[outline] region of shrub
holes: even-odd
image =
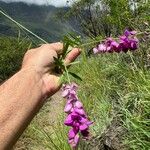
[[[29,49],[31,44],[30,44],[28,40],[24,39],[20,39],[9,37],[0,37],[0,82],[5,80],[11,76],[16,72],[18,71],[21,66],[21,64],[23,56],[27,49]]]

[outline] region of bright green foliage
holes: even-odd
[[[103,36],[118,35],[126,28],[139,29],[143,28],[142,27],[143,22],[150,22],[150,16],[149,12],[150,8],[150,4],[149,0],[142,1],[132,0],[79,0],[81,1],[74,2],[74,4],[71,9],[65,16],[67,16],[67,18],[72,18],[72,16],[75,16],[79,22],[82,29],[83,33],[89,37],[96,37],[100,35]]]
[[[7,79],[15,73],[20,69],[23,57],[23,56],[26,51],[31,46],[29,41],[25,39],[21,40],[13,38],[1,37],[0,40],[0,82]]]

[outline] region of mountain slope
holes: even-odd
[[[53,6],[46,6],[30,5],[20,2],[7,3],[0,1],[0,9],[2,9],[4,11],[14,19],[32,31],[44,39],[48,41],[53,41],[60,40],[63,35],[69,31],[70,31],[73,29],[72,25],[76,24],[72,21],[63,23],[57,19],[56,18],[56,14],[60,11],[65,10],[63,11],[67,11],[70,8],[65,7],[61,8],[57,8]],[[18,32],[18,27],[11,22],[6,18],[0,14],[0,35],[15,36],[17,36]]]

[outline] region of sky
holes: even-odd
[[[9,2],[15,2],[19,1],[24,2],[31,4],[36,4],[40,5],[47,4],[53,5],[57,7],[66,6],[66,1],[68,0],[2,0],[0,1]]]

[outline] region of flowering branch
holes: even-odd
[[[125,53],[129,51],[127,50],[133,51],[137,49],[138,47],[139,42],[136,36],[137,32],[135,31],[133,31],[125,30],[124,35],[123,35],[119,37],[118,41],[117,41],[112,38],[108,38],[102,43],[101,43],[94,48],[93,49],[94,54],[104,53],[108,52],[110,53],[115,52],[119,53],[121,52],[125,52]]]
[[[64,110],[67,115],[68,115],[64,123],[66,125],[71,127],[71,129],[69,131],[68,137],[68,141],[72,148],[78,147],[77,146],[79,142],[79,131],[85,139],[88,139],[89,137],[89,127],[92,123],[93,122],[89,121],[87,115],[84,110],[83,105],[80,101],[77,96],[77,85],[73,83],[72,84],[68,84],[63,86],[63,91],[62,96],[67,99],[66,105]]]

